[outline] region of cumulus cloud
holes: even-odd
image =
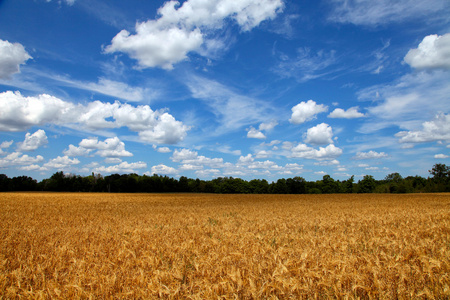
[[[251,154],[247,154],[246,156],[240,156],[239,160],[238,158],[238,163],[236,164],[241,165],[246,165],[251,163],[255,160],[254,159]]]
[[[65,118],[72,119],[71,112],[76,107],[72,104],[61,100],[55,97],[49,95],[43,94],[36,97],[24,97],[18,92],[14,93],[10,91],[0,93],[0,131],[23,131],[32,126],[42,125],[50,123],[60,125]]]
[[[258,130],[251,126],[248,130],[247,136],[248,138],[265,139],[266,137],[264,133],[261,132],[263,131],[267,131],[265,132],[272,130],[277,124],[278,126],[278,122],[274,121],[272,121],[268,123],[261,123],[259,126]]]
[[[358,25],[364,25],[375,26],[395,22],[401,22],[405,20],[416,18],[422,16],[422,17],[441,12],[445,14],[447,5],[446,0],[430,0],[426,1],[406,0],[377,0],[379,1],[365,0],[352,1],[344,0],[332,0],[333,8],[332,14],[329,16],[329,20],[342,23],[352,23]]]
[[[93,138],[83,139],[79,144],[79,148],[73,145],[69,145],[69,149],[65,150],[64,154],[68,156],[86,156],[95,150],[95,154],[103,157],[108,157],[112,158],[117,157],[129,157],[134,155],[125,149],[125,145],[118,137],[110,138],[105,139],[105,141],[98,141],[98,137],[91,137]]]
[[[136,24],[136,35],[131,35],[129,31],[123,30],[113,38],[111,45],[105,49],[106,53],[123,52],[127,53],[132,58],[138,60],[140,68],[159,67],[169,70],[173,69],[173,64],[183,60],[187,59],[187,53],[199,49],[203,42],[203,36],[198,28],[192,31],[175,27],[169,28],[159,28],[158,23],[154,21],[150,21],[143,23]]]
[[[296,146],[290,149],[290,157],[299,158],[311,159],[320,160],[334,160],[342,154],[342,149],[339,148],[332,144],[325,147],[319,147],[319,149],[315,149],[304,144],[301,143]],[[288,147],[287,143],[284,147]]]
[[[438,154],[434,155],[434,158],[439,159],[445,159],[450,157],[450,156],[443,154]]]
[[[267,137],[260,131],[252,127],[249,128],[251,129],[248,129],[247,137],[249,138],[264,139]]]
[[[389,156],[386,153],[382,152],[379,153],[371,150],[368,152],[359,152],[352,158],[357,160],[372,159],[376,159],[385,158]]]
[[[40,155],[35,156],[37,157],[32,157],[25,154],[25,155],[20,152],[13,152],[4,157],[0,159],[0,167],[5,167],[18,166],[29,165],[41,162],[45,159]]]
[[[314,127],[308,129],[306,134],[305,143],[309,143],[315,145],[319,145],[332,144],[333,142],[332,138],[333,136],[332,127],[325,123],[322,123]]]
[[[69,168],[71,166],[79,164],[80,162],[77,158],[71,159],[67,156],[59,156],[56,158],[51,160],[43,165],[46,168],[51,168],[58,169],[60,170]]]
[[[292,115],[289,121],[294,124],[300,124],[313,119],[315,118],[317,114],[328,111],[328,107],[324,105],[318,105],[315,101],[311,100],[309,100],[306,102],[303,101],[298,104],[292,108]]]
[[[416,49],[412,49],[405,55],[404,61],[412,67],[418,69],[450,69],[450,33],[441,36],[435,35],[437,34],[426,36]]]
[[[205,44],[211,44],[211,39],[207,38],[207,33],[221,28],[225,19],[230,18],[235,20],[242,30],[247,31],[259,25],[262,21],[274,18],[283,7],[282,0],[264,0],[260,1],[244,0],[240,1],[226,0],[205,1],[195,0],[187,0],[182,5],[177,1],[168,1],[159,9],[157,19],[136,24],[134,35],[124,29],[114,37],[110,45],[105,48],[106,53],[122,52],[126,53],[132,58],[137,60],[140,68],[159,67],[171,70],[174,64],[186,59],[189,52],[195,51],[201,53],[201,46]]]
[[[13,74],[20,72],[20,65],[25,63],[27,60],[32,58],[26,51],[22,45],[18,43],[11,43],[7,41],[0,40],[0,79],[10,79]]]
[[[351,119],[365,117],[364,113],[358,112],[358,107],[352,107],[347,110],[341,109],[342,108],[337,108],[332,112],[328,115],[328,118],[340,118]]]
[[[81,147],[77,147],[71,144],[69,145],[69,149],[64,150],[63,153],[67,156],[73,157],[76,156],[88,156],[92,149],[88,149]]]
[[[147,105],[133,106],[129,104],[123,104],[118,101],[111,103],[106,103],[98,101],[91,102],[87,105],[80,104],[76,105],[46,94],[35,97],[24,97],[18,92],[8,91],[0,94],[0,131],[23,131],[32,126],[50,124],[91,130],[108,129],[126,127],[132,131],[138,132],[141,141],[157,144],[174,144],[184,139],[189,128],[165,111],[154,111]]]
[[[422,130],[414,131],[402,131],[396,134],[395,136],[400,138],[398,142],[405,143],[420,143],[438,141],[450,141],[450,114],[439,113],[435,116],[434,120],[422,123]]]
[[[185,165],[200,166],[206,166],[214,168],[218,168],[223,167],[223,158],[209,158],[204,156],[198,155],[198,152],[187,149],[182,149],[180,150],[175,150],[171,158],[173,162],[180,162]]]
[[[103,157],[128,157],[133,156],[133,154],[125,150],[125,144],[117,137],[111,138],[107,138],[104,142],[100,141],[99,142],[97,137],[93,138],[83,139],[79,144],[79,148],[83,148],[89,150],[97,150],[96,155],[99,155]]]
[[[5,148],[9,148],[13,143],[13,141],[5,141],[1,143],[0,146],[0,155],[4,153],[5,152],[1,149]]]
[[[120,173],[118,174],[131,173],[136,173],[136,170],[141,169],[147,168],[147,164],[144,162],[139,161],[141,162],[136,162],[130,163],[126,162],[122,162],[119,164],[111,166],[106,167],[104,166],[96,167],[92,172],[106,174]]]
[[[266,158],[270,156],[271,152],[266,151],[264,150],[260,150],[262,151],[257,151],[259,152],[255,153],[255,157],[258,158]]]
[[[175,168],[167,166],[163,164],[158,164],[160,165],[154,166],[152,167],[151,172],[152,174],[165,175],[174,175],[178,173],[178,172]]]
[[[155,145],[151,146],[153,147],[153,149],[160,153],[169,153],[173,151],[170,148],[166,147],[158,147]]]
[[[30,151],[35,150],[40,147],[47,144],[48,140],[45,131],[41,129],[32,134],[28,133],[26,133],[26,134],[24,142],[18,144],[18,150],[21,151]]]

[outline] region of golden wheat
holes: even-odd
[[[88,194],[46,193],[1,193],[0,198],[0,298],[86,298],[251,299],[367,298],[392,299],[431,298],[440,299],[450,297],[450,194],[402,195],[239,195],[177,194]]]

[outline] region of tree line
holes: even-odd
[[[61,171],[54,173],[50,178],[39,181],[27,176],[21,176],[10,178],[4,174],[0,174],[0,191],[50,191],[75,192],[150,193],[182,192],[191,193],[242,193],[265,194],[319,194],[342,193],[405,193],[428,192],[450,192],[450,167],[443,164],[435,164],[429,172],[431,176],[427,178],[419,176],[409,176],[404,178],[398,173],[389,174],[382,180],[375,180],[373,176],[367,175],[355,182],[354,176],[342,181],[333,179],[330,175],[324,175],[321,181],[307,181],[302,177],[282,178],[270,183],[264,179],[255,179],[248,181],[239,178],[227,177],[221,177],[210,180],[193,179],[182,176],[178,179],[166,176],[156,175],[151,176],[134,174],[114,174],[103,177],[99,174],[84,176],[69,174],[65,174]]]

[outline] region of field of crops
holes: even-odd
[[[377,298],[384,299],[437,298],[450,298],[450,194],[366,195],[222,195],[196,194],[109,194],[57,193],[1,193],[0,198],[0,298],[95,298],[242,299]]]

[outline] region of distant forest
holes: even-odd
[[[255,179],[248,181],[239,178],[227,177],[221,177],[210,180],[191,179],[183,176],[177,179],[166,176],[155,175],[151,176],[134,174],[114,174],[104,177],[99,174],[93,174],[85,177],[71,174],[65,174],[61,171],[55,173],[49,178],[38,182],[29,176],[21,176],[10,178],[4,174],[0,174],[0,191],[50,191],[73,192],[150,193],[182,192],[191,193],[224,193],[283,194],[319,194],[342,193],[389,193],[450,192],[450,167],[443,164],[435,164],[429,172],[431,176],[427,178],[419,176],[409,176],[404,178],[398,173],[389,174],[382,180],[375,180],[373,176],[367,175],[356,182],[353,175],[345,181],[336,180],[328,175],[323,176],[322,180],[314,181],[307,181],[299,176],[287,179],[283,178],[271,183],[264,179]]]

